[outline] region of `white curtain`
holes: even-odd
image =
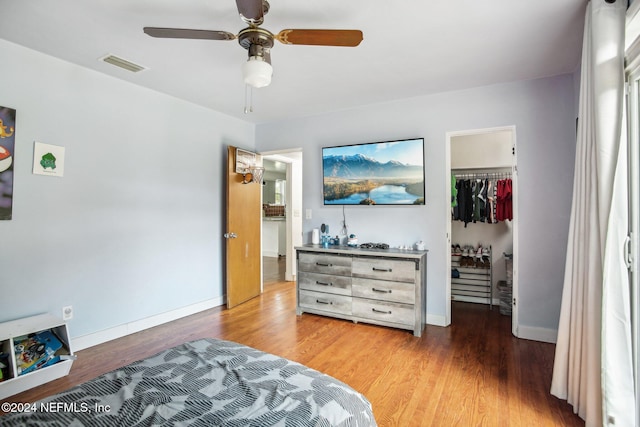
[[[633,426],[635,422],[635,405],[631,343],[629,283],[624,254],[624,242],[628,232],[626,127],[624,120],[624,29],[627,2],[622,0],[609,3],[604,0],[592,0],[587,6],[583,44],[579,113],[574,185],[564,285],[551,391],[555,396],[567,400],[588,426],[612,425]]]

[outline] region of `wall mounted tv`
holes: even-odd
[[[425,195],[424,138],[410,139],[329,147],[322,148],[323,170],[323,197],[325,205],[425,205]]]

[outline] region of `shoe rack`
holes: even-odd
[[[488,304],[492,310],[493,303],[493,284],[492,269],[493,263],[491,246],[476,248],[461,248],[458,246],[452,248],[451,261],[451,298],[455,301],[461,301]]]

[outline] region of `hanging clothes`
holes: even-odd
[[[462,220],[462,212],[464,208],[463,203],[463,197],[462,193],[463,189],[463,180],[456,180],[456,205],[453,209],[453,220]]]
[[[487,207],[486,211],[487,215],[487,223],[495,223],[495,185],[493,180],[487,179]]]
[[[493,214],[493,223],[498,223],[497,214],[497,178],[493,183],[493,196],[494,200],[493,209],[492,216]]]
[[[464,222],[466,227],[469,222],[484,222],[492,224],[513,219],[513,210],[512,203],[513,197],[512,182],[511,178],[499,178],[495,175],[506,175],[502,173],[498,174],[466,174],[462,177],[456,177],[453,173],[451,182],[452,202],[452,219]]]
[[[479,200],[480,184],[480,180],[475,180],[474,178],[471,182],[473,190],[473,206],[474,206],[472,219],[475,224],[480,218],[480,205]]]
[[[505,219],[510,221],[513,219],[512,196],[512,179],[506,179],[505,188]]]
[[[473,218],[473,191],[471,181],[462,179],[457,182],[457,200],[458,204],[457,211],[457,215],[454,219],[464,222],[466,227],[469,222],[472,222]]]
[[[512,199],[512,183],[511,179],[502,179],[497,181],[497,195],[496,218],[498,221],[513,220]]]
[[[505,189],[504,180],[498,180],[496,183],[496,221],[504,221],[504,216],[505,196],[504,198]]]
[[[479,209],[478,207],[479,215],[479,221],[486,222],[487,218],[487,187],[488,183],[487,179],[479,179],[480,187],[478,194],[478,199]]]
[[[451,206],[454,207],[454,208],[458,206],[457,199],[457,183],[455,175],[451,174]]]

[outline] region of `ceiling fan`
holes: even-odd
[[[243,77],[246,84],[252,87],[258,88],[267,86],[271,83],[272,71],[270,52],[275,39],[284,44],[356,47],[364,38],[361,30],[313,29],[286,29],[274,34],[260,26],[264,21],[264,17],[269,10],[270,6],[266,0],[236,0],[237,7],[241,18],[248,26],[240,31],[237,35],[226,31],[149,27],[144,27],[144,32],[150,36],[161,38],[199,39],[216,40],[233,40],[238,39],[240,45],[248,51],[248,60],[243,66]]]

